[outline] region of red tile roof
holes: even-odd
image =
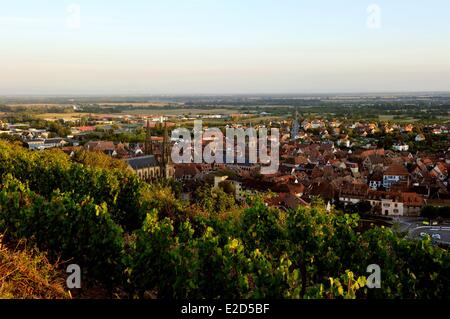
[[[409,175],[408,171],[406,169],[403,165],[395,163],[389,166],[384,173],[385,176],[405,176]]]
[[[424,205],[424,201],[423,197],[416,193],[412,193],[404,192],[405,193],[401,193],[401,195],[403,203],[409,206],[418,206],[420,207]]]

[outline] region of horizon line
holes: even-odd
[[[450,94],[450,90],[429,90],[419,91],[415,90],[407,91],[400,90],[398,91],[355,91],[335,92],[331,91],[323,92],[297,92],[273,93],[269,92],[263,93],[259,92],[235,93],[160,93],[104,93],[100,92],[94,93],[35,93],[31,94],[27,93],[0,94],[0,98],[45,97],[52,98],[53,97],[124,97],[122,98],[131,97],[201,97],[246,96],[315,96],[341,96],[364,95],[381,95],[385,94],[398,95],[406,95],[441,94]]]

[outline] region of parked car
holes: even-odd
[[[440,240],[441,238],[440,234],[434,234],[433,233],[432,238],[436,240]]]

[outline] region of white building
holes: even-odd
[[[404,206],[403,202],[397,201],[395,199],[383,198],[382,197],[381,202],[382,215],[391,216],[403,216],[404,212]]]
[[[394,149],[392,150],[399,151],[408,151],[409,149],[409,145],[402,143],[404,144],[394,144],[392,148]]]

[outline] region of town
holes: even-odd
[[[449,4],[410,0],[407,7],[400,1],[142,1],[112,1],[80,0],[74,1],[3,1],[1,17],[2,63],[0,81],[0,299],[80,300],[63,304],[72,309],[47,313],[85,314],[82,300],[99,300],[101,316],[130,317],[134,311],[155,316],[159,307],[163,317],[220,317],[232,314],[289,317],[288,310],[299,316],[310,306],[313,313],[329,310],[332,316],[361,316],[369,310],[386,314],[390,304],[403,312],[423,310],[429,318],[440,300],[450,299],[450,47]],[[420,300],[397,306],[393,302],[369,304],[379,300]],[[26,309],[12,302],[14,315]],[[118,308],[106,300],[120,300]],[[361,303],[338,302],[357,298]]]
[[[175,115],[159,110],[159,115],[119,114],[73,113],[67,117],[62,113],[53,118],[20,118],[19,114],[4,113],[0,123],[0,137],[21,143],[24,147],[38,151],[57,147],[71,156],[81,149],[92,152],[100,152],[122,161],[142,179],[149,182],[160,178],[174,179],[182,185],[182,197],[189,199],[200,184],[215,187],[224,182],[231,184],[235,201],[244,201],[247,195],[264,194],[267,205],[287,210],[308,205],[318,197],[326,204],[349,212],[353,211],[369,215],[395,217],[423,217],[425,207],[447,208],[442,218],[449,218],[450,196],[449,192],[450,146],[450,124],[444,120],[434,121],[407,118],[396,121],[393,116],[380,115],[372,119],[355,119],[351,116],[343,116],[327,113],[312,113],[299,106],[288,107],[290,113],[282,115],[267,108],[242,112],[229,108],[226,113],[204,112],[192,116],[184,107]],[[170,132],[185,127],[194,136],[194,120],[203,120],[206,124],[201,133],[214,125],[224,132],[228,129],[260,129],[277,128],[280,134],[278,170],[269,174],[261,174],[261,163],[247,160],[253,151],[248,138],[244,149],[234,140],[236,158],[248,156],[246,161],[235,161],[172,163],[171,150],[178,141]],[[215,157],[226,158],[226,148],[214,149]],[[202,152],[215,137],[205,137],[201,142]],[[73,105],[73,109],[80,111],[84,106]],[[223,145],[231,141],[223,137]]]

